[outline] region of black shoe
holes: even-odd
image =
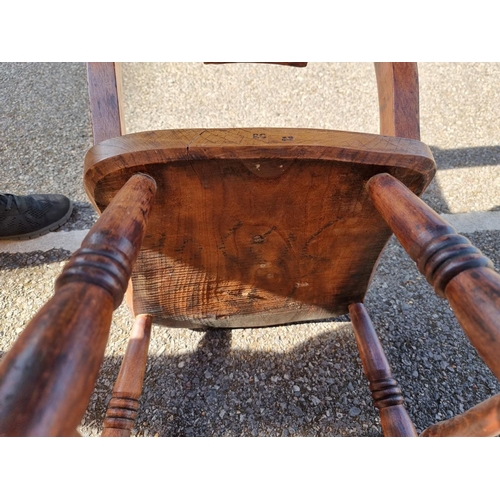
[[[0,193],[0,240],[14,239],[18,240],[23,239],[31,239],[45,234],[62,226],[69,218],[72,212],[72,203],[66,196],[53,194],[45,195],[15,196],[11,194]]]

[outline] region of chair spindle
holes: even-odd
[[[393,378],[391,370],[381,344],[376,334],[365,307],[361,302],[349,305],[349,311],[364,371],[370,383],[370,387],[375,407],[379,409],[382,429],[385,437],[412,437],[418,434],[403,404],[404,400],[397,381]]]
[[[453,227],[429,207],[400,182],[388,174],[378,174],[368,181],[367,188],[375,206],[408,254],[416,263],[419,270],[434,288],[437,294],[447,299],[458,320],[470,341],[493,373],[500,379],[500,276],[493,269],[493,264],[464,237],[456,233]]]
[[[153,316],[144,314],[136,317],[130,338],[113,391],[104,422],[102,437],[129,437],[132,431],[139,406],[139,399],[141,395],[146,366]]]
[[[118,193],[83,241],[81,247],[71,258],[56,282],[55,294],[31,321],[0,364],[0,436],[73,436],[85,412],[99,372],[108,338],[113,310],[120,305],[142,242],[157,183],[150,177],[138,174],[132,177]]]

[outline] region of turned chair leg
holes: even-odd
[[[349,306],[349,311],[365,374],[370,383],[370,388],[375,406],[379,409],[382,429],[385,437],[410,437],[417,436],[416,430],[403,404],[404,400],[397,381],[393,378],[391,370],[381,344],[376,334],[371,321],[363,304],[356,303]]]
[[[106,347],[113,312],[121,303],[145,234],[146,224],[156,189],[156,182],[149,176],[139,174],[132,177],[113,199],[84,240],[80,249],[74,253],[56,282],[55,294],[31,321],[0,364],[0,436],[73,436],[84,414],[95,385]]]
[[[447,299],[455,315],[473,346],[493,373],[500,379],[500,275],[494,271],[492,262],[488,259],[464,237],[460,235],[441,217],[416,196],[403,184],[388,174],[378,174],[368,181],[367,188],[374,205],[406,251],[438,295]],[[500,398],[495,396],[458,416],[430,427],[421,434],[424,436],[486,436],[497,435],[500,431]]]
[[[500,275],[494,271],[492,263],[464,237],[458,234],[450,225],[400,182],[388,174],[378,174],[368,181],[367,188],[375,207],[384,219],[408,254],[416,263],[419,270],[433,287],[438,295],[447,299],[455,315],[472,344],[493,373],[500,379]]]
[[[136,317],[128,345],[113,391],[104,422],[102,437],[129,437],[133,428],[139,406],[139,401],[142,391],[152,324],[152,316],[143,314]]]

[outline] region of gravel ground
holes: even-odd
[[[333,320],[261,329],[207,330],[170,329],[154,325],[143,395],[134,435],[144,436],[381,436],[378,414],[372,406],[348,317]],[[300,126],[377,132],[376,87],[371,64],[315,64],[303,69],[247,65],[212,66],[173,64],[124,64],[126,111],[129,132],[150,128],[240,126]],[[384,253],[365,302],[406,400],[406,406],[418,430],[470,408],[500,390],[500,384],[480,360],[462,332],[446,302],[437,298],[393,237]],[[19,194],[34,192],[59,192],[72,197],[76,211],[61,232],[89,228],[96,218],[81,185],[83,158],[90,141],[84,64],[4,64],[0,64],[0,99],[2,103],[0,156],[5,190]],[[498,179],[500,125],[493,112],[500,101],[500,64],[421,64],[422,139],[431,146],[440,170],[423,199],[441,213],[499,210],[500,198]],[[51,295],[54,281],[70,254],[65,249],[25,253],[3,253],[0,244],[0,353],[6,352],[29,320]],[[132,323],[124,304],[116,311],[101,374],[80,430],[84,436],[98,436]],[[466,235],[500,268],[500,231],[483,231]]]

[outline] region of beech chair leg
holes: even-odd
[[[370,388],[375,406],[379,409],[382,429],[385,437],[413,437],[417,436],[416,430],[403,404],[404,400],[397,382],[393,377],[390,367],[380,342],[376,334],[371,321],[363,304],[356,303],[349,306],[349,311],[364,371],[370,383]]]
[[[144,236],[147,220],[156,189],[156,182],[149,176],[139,174],[132,177],[118,193],[85,238],[80,249],[74,253],[56,282],[55,294],[32,320],[0,363],[0,436],[75,436],[75,430],[80,423],[92,393],[104,355],[113,311],[120,305]]]
[[[104,423],[102,437],[129,437],[133,428],[139,406],[139,400],[141,395],[146,367],[152,322],[152,315],[138,315],[135,320],[131,335],[112,394],[112,398],[109,403]]]
[[[492,263],[464,237],[456,233],[453,227],[449,224],[400,182],[388,174],[378,174],[370,179],[367,184],[367,189],[376,208],[394,233],[405,250],[416,263],[419,270],[434,288],[437,294],[447,299],[458,320],[470,341],[492,372],[500,379],[500,275],[494,271]]]

